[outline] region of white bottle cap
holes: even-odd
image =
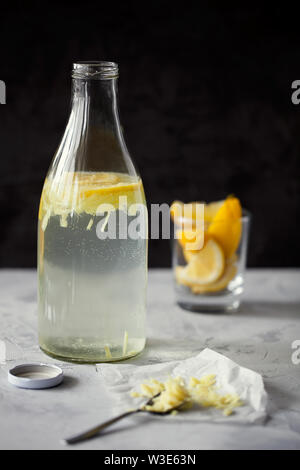
[[[32,363],[28,364],[24,364],[18,365],[8,371],[8,381],[15,386],[22,388],[33,389],[41,389],[53,387],[61,383],[63,379],[63,371],[58,367],[54,365],[39,363]]]

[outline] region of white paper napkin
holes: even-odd
[[[244,403],[241,407],[235,409],[233,414],[227,417],[222,414],[222,410],[213,408],[202,408],[196,407],[188,411],[180,412],[174,416],[155,417],[158,419],[187,420],[245,423],[262,423],[267,415],[267,396],[261,375],[249,369],[240,366],[228,358],[208,348],[194,357],[180,361],[175,361],[153,365],[137,366],[130,364],[98,364],[97,368],[104,380],[105,385],[115,402],[115,413],[122,412],[139,406],[145,399],[131,397],[130,392],[135,391],[140,391],[139,385],[148,381],[152,378],[162,381],[166,380],[169,376],[182,376],[187,382],[192,375],[198,378],[208,374],[216,374],[216,385],[221,393],[238,394]]]

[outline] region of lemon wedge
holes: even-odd
[[[218,212],[220,208],[221,208],[225,201],[223,200],[219,200],[221,201],[212,202],[204,205],[204,218],[205,222],[210,223],[211,223]]]
[[[186,267],[177,266],[175,270],[175,275],[178,282],[184,285],[191,286],[195,284],[200,285],[206,284],[214,282],[222,276],[225,264],[224,254],[220,245],[213,239],[209,239],[202,250],[191,256],[189,262]]]
[[[220,207],[209,226],[207,231],[208,235],[213,237],[222,247],[226,258],[230,258],[238,248],[242,231],[242,220],[241,222],[242,210],[239,199],[232,197],[228,197]]]
[[[199,284],[190,285],[191,290],[195,294],[200,294],[212,292],[217,292],[222,290],[226,288],[229,283],[235,276],[237,272],[237,267],[232,263],[226,265],[223,275],[216,281],[212,283],[205,285],[197,285]]]
[[[182,218],[189,219],[193,222],[195,222],[197,218],[198,213],[197,212],[197,205],[204,204],[204,221],[207,225],[212,221],[214,217],[224,202],[223,200],[221,201],[214,202],[207,204],[203,202],[197,202],[185,203],[176,200],[172,204],[170,210],[170,214],[172,219],[175,223]]]

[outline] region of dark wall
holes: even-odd
[[[120,2],[82,1],[78,7],[75,3],[50,2],[12,2],[1,7],[0,52],[0,79],[7,83],[7,104],[0,107],[0,140],[1,162],[0,189],[1,221],[0,244],[0,266],[34,266],[36,262],[36,224],[38,204],[44,176],[63,132],[69,109],[71,63],[77,60],[103,59],[118,61],[120,68],[120,110],[127,143],[143,178],[149,203],[170,202],[174,199],[191,200],[216,200],[234,192],[254,215],[249,256],[249,266],[300,266],[298,233],[299,199],[300,109],[291,103],[291,82],[300,78],[300,26],[297,13],[288,8],[252,6],[229,9],[225,1],[223,7],[215,8],[197,2],[176,8],[173,2]],[[165,241],[150,241],[149,261],[151,266],[168,266],[170,262],[169,242]]]

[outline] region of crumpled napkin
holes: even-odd
[[[189,420],[210,421],[210,422],[259,423],[263,422],[267,415],[267,396],[261,375],[249,369],[240,366],[225,356],[207,348],[196,356],[188,359],[151,365],[137,366],[130,364],[105,364],[97,365],[98,370],[102,375],[106,387],[115,403],[115,412],[120,413],[139,406],[148,399],[142,398],[132,398],[130,394],[134,390],[140,392],[140,384],[148,381],[153,378],[164,382],[169,376],[181,376],[188,382],[189,378],[193,376],[200,378],[205,375],[216,374],[216,385],[221,393],[238,394],[244,403],[244,405],[235,409],[232,415],[224,416],[221,409],[195,407],[190,410],[178,412],[176,415],[156,416],[156,419]]]

